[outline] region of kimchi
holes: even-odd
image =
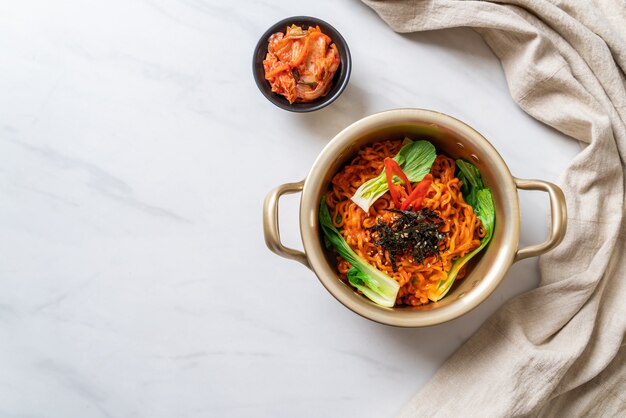
[[[295,24],[287,27],[285,33],[277,32],[270,36],[267,55],[263,63],[265,74],[265,79],[269,81],[273,92],[283,95],[290,103],[299,102],[310,102],[326,95],[331,88],[333,77],[340,64],[340,57],[336,46],[329,37],[320,30],[319,26],[309,28],[305,30]]]

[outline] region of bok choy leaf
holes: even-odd
[[[355,253],[332,223],[332,219],[324,197],[322,197],[320,205],[319,216],[320,223],[325,239],[334,247],[338,254],[351,264],[352,266],[348,273],[348,279],[351,285],[355,287],[363,293],[367,298],[380,305],[388,307],[393,307],[400,287],[396,281],[381,271],[372,266]]]
[[[432,165],[436,157],[436,152],[434,147],[429,141],[417,141],[413,142],[406,138],[407,142],[393,158],[398,164],[410,182],[417,182],[422,180],[425,175],[429,173]],[[362,184],[356,191],[351,200],[355,203],[362,209],[367,212],[373,203],[388,190],[388,185],[386,179],[385,169],[376,177]],[[401,180],[397,177],[394,177],[394,183],[398,184]]]
[[[482,250],[492,238],[495,225],[495,209],[492,195],[490,189],[484,187],[479,171],[473,164],[459,159],[456,163],[458,170],[457,177],[463,181],[463,185],[461,188],[462,193],[466,202],[472,206],[476,215],[481,222],[487,234],[482,239],[479,247],[453,262],[451,269],[448,273],[447,278],[443,280],[439,280],[435,287],[428,292],[428,297],[431,301],[436,302],[442,299],[448,292],[452,286],[460,270],[468,261]]]
[[[479,190],[484,189],[484,187],[481,176],[477,168],[473,164],[461,159],[455,160],[458,168],[457,177],[463,184],[461,189],[465,202],[474,208],[476,207],[476,194]]]

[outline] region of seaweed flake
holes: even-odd
[[[384,222],[380,217],[377,224],[370,228],[377,236],[374,244],[381,247],[389,252],[393,271],[397,272],[396,257],[410,252],[415,262],[422,264],[427,257],[434,255],[440,257],[440,243],[447,235],[439,229],[445,224],[436,211],[424,208],[417,211],[390,209],[388,210],[400,215],[389,223]]]

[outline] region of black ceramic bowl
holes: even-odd
[[[284,19],[271,26],[261,37],[254,50],[253,63],[253,72],[256,83],[262,93],[270,102],[283,109],[295,112],[310,112],[323,108],[338,98],[348,84],[351,68],[351,58],[347,43],[338,31],[326,22],[316,18],[304,16],[297,16]],[[314,26],[319,26],[322,32],[329,36],[337,48],[341,61],[333,79],[332,86],[326,95],[314,101],[305,103],[290,103],[286,98],[273,92],[269,83],[264,76],[263,62],[268,51],[268,40],[271,35],[277,32],[283,32],[292,24],[300,26],[304,29]]]

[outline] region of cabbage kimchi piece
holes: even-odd
[[[273,92],[283,95],[290,103],[299,102],[310,102],[327,94],[331,87],[333,77],[339,66],[340,62],[338,50],[329,37],[323,33],[318,26],[303,30],[300,26],[293,25],[286,28],[286,33],[279,32],[270,36],[267,56],[263,62],[266,80],[270,82]]]

